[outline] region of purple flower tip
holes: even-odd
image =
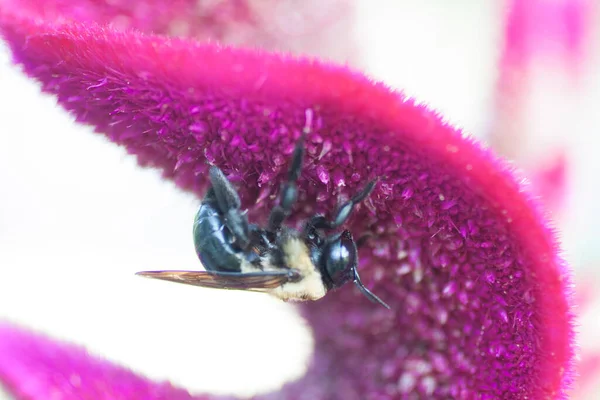
[[[306,166],[300,179],[300,200],[294,217],[297,221],[317,212],[328,212],[374,177],[381,178],[370,199],[360,206],[346,227],[356,235],[369,231],[375,236],[361,253],[360,271],[364,284],[393,308],[391,312],[370,303],[350,285],[327,295],[324,300],[302,305],[316,337],[316,351],[306,376],[267,398],[306,399],[387,399],[419,394],[427,398],[563,398],[571,376],[573,352],[572,318],[569,301],[569,275],[558,253],[555,236],[512,170],[488,151],[443,122],[435,113],[395,92],[347,69],[306,59],[199,44],[189,41],[118,31],[96,25],[52,24],[14,10],[1,15],[0,26],[17,62],[82,123],[90,124],[111,140],[125,147],[145,165],[156,166],[183,188],[202,196],[207,184],[207,161],[218,166],[240,183],[241,198],[254,220],[263,221],[280,187],[294,143],[303,131],[308,133]],[[55,369],[71,368],[57,357]],[[23,351],[22,363],[36,376]],[[19,361],[19,353],[12,352],[11,363]],[[5,369],[0,377],[10,380]]]

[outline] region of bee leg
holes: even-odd
[[[343,224],[348,219],[352,212],[355,205],[359,203],[369,196],[373,190],[378,179],[375,179],[370,182],[358,193],[340,207],[336,213],[333,221],[328,221],[324,216],[318,215],[311,218],[307,224],[305,231],[307,233],[315,229],[323,229],[328,230],[337,228]]]
[[[240,210],[241,202],[239,196],[231,183],[220,169],[216,166],[212,166],[209,173],[212,186],[207,195],[214,196],[218,208],[224,216],[225,224],[234,236],[237,245],[245,250],[250,244],[249,224],[245,213]]]
[[[359,203],[369,196],[373,190],[377,182],[377,179],[374,179],[367,184],[361,191],[354,196],[347,202],[340,207],[337,212],[334,219],[331,223],[332,228],[336,228],[340,226],[348,219],[351,214],[353,210],[355,205]]]
[[[281,187],[279,198],[279,204],[274,207],[269,216],[269,230],[274,231],[280,228],[286,218],[291,214],[292,208],[297,199],[298,192],[296,183],[301,173],[303,157],[304,155],[304,139],[305,135],[303,134],[296,144],[288,174],[288,179]]]

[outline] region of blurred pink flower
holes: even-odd
[[[597,315],[597,309],[600,302],[600,297],[598,291],[599,282],[596,274],[588,272],[583,274],[577,282],[577,290],[575,294],[575,302],[578,308],[578,330],[585,334],[583,340],[580,339],[578,346],[578,361],[576,367],[576,379],[573,384],[573,389],[570,393],[572,399],[582,399],[595,398],[595,394],[597,393],[600,373],[600,352],[597,345],[598,329],[597,319],[591,316]]]
[[[77,0],[1,0],[0,5],[7,9],[19,10],[23,14],[36,15],[46,20],[86,23],[92,22],[106,25],[118,30],[136,29],[146,33],[161,34],[176,37],[190,37],[202,41],[208,41],[232,45],[240,45],[326,57],[341,62],[349,62],[356,66],[362,61],[353,36],[354,2],[343,0],[305,0],[301,2],[286,0]]]
[[[553,154],[549,159],[542,160],[541,164],[536,170],[532,171],[532,176],[531,178],[535,193],[539,194],[543,200],[546,207],[551,210],[560,211],[564,205],[567,183],[568,157],[566,151],[562,151],[557,154]]]
[[[8,1],[0,15],[0,28],[18,63],[79,120],[134,154],[142,165],[159,168],[183,189],[202,195],[206,187],[207,161],[220,167],[233,181],[240,182],[240,194],[253,219],[261,221],[271,208],[294,144],[302,131],[308,132],[306,165],[299,183],[301,192],[295,221],[335,208],[338,201],[355,193],[369,178],[380,177],[376,190],[347,224],[353,232],[372,232],[375,236],[361,254],[361,275],[365,284],[392,307],[392,312],[374,306],[352,287],[346,287],[318,302],[303,304],[301,308],[315,335],[315,354],[305,377],[262,399],[386,399],[418,394],[430,398],[563,398],[572,378],[573,334],[568,271],[559,255],[554,234],[514,172],[490,152],[445,123],[434,112],[348,69],[306,58],[301,59],[259,51],[236,49],[115,29],[93,23],[74,23],[75,16],[53,20],[42,19],[35,8],[21,8]],[[16,393],[28,398],[44,399],[55,393],[131,398],[138,389],[148,398],[163,398],[169,394],[119,369],[83,356],[82,351],[7,327],[0,332],[0,342],[8,343],[0,353],[0,377]],[[57,386],[48,373],[54,370],[59,379],[72,371],[81,378]],[[119,380],[107,379],[114,372]]]
[[[504,42],[499,64],[499,74],[496,86],[496,103],[490,135],[490,143],[499,153],[514,160],[530,173],[537,194],[541,195],[547,207],[553,211],[561,211],[567,184],[565,175],[570,163],[567,141],[574,134],[573,128],[580,81],[588,53],[587,49],[590,39],[590,16],[594,4],[588,0],[512,0],[507,3],[504,27]]]
[[[3,382],[13,395],[23,399],[100,399],[123,400],[152,399],[177,400],[191,399],[200,400],[209,398],[201,396],[193,397],[186,391],[178,389],[167,383],[154,383],[136,375],[124,368],[119,367],[90,355],[82,348],[52,340],[41,335],[4,323],[0,323],[0,373]]]
[[[581,188],[588,180],[579,177],[589,174],[588,164],[576,158],[582,152],[576,148],[579,137],[584,138],[590,127],[581,128],[581,121],[588,112],[586,105],[587,89],[593,56],[593,46],[596,42],[593,30],[596,16],[596,3],[588,0],[512,0],[507,3],[504,30],[504,45],[499,65],[494,121],[490,140],[494,148],[515,161],[529,172],[534,192],[541,196],[544,206],[552,212],[560,227],[572,235],[571,242],[590,241],[587,231],[575,234],[568,229],[575,218],[584,215],[592,217],[587,209],[577,213],[572,210],[582,205],[573,199],[583,197]],[[580,360],[573,398],[580,398],[597,381],[600,370],[600,356],[594,344],[584,342],[580,344]],[[580,307],[579,315],[590,311],[593,302],[598,300],[596,295],[598,284],[594,278],[594,269],[579,264],[576,304]],[[578,329],[583,332],[597,329],[585,323]],[[571,255],[580,253],[579,249],[570,248]]]

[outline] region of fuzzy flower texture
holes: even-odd
[[[90,22],[77,22],[77,7],[61,9],[66,14],[50,18],[34,5],[41,2],[3,0],[0,15],[0,29],[18,64],[80,122],[93,125],[98,133],[123,146],[144,165],[162,169],[165,177],[201,197],[207,186],[207,161],[218,166],[240,187],[243,204],[250,206],[251,218],[262,222],[274,203],[294,145],[302,131],[308,132],[306,165],[299,181],[300,199],[294,218],[301,220],[317,212],[329,212],[375,177],[381,178],[371,197],[360,206],[347,225],[352,232],[373,232],[373,238],[361,252],[360,269],[363,283],[392,307],[391,312],[369,302],[351,285],[328,294],[323,300],[299,305],[315,336],[315,350],[306,376],[261,399],[377,400],[402,398],[563,399],[572,379],[573,339],[569,274],[559,254],[555,236],[515,172],[493,154],[446,123],[431,110],[349,69],[304,58],[231,48],[113,28]],[[58,398],[193,399],[186,391],[151,381],[88,355],[85,351],[5,324],[0,326],[0,379],[17,398],[46,399],[59,393]],[[208,394],[196,398],[211,399],[219,397]]]

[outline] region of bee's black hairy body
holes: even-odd
[[[298,196],[296,182],[300,175],[304,150],[304,135],[297,144],[292,158],[287,181],[282,184],[278,204],[272,209],[266,228],[250,223],[241,207],[240,199],[235,189],[220,169],[215,166],[210,167],[210,186],[194,219],[194,242],[196,251],[205,269],[212,273],[236,278],[241,282],[259,275],[273,278],[277,276],[279,285],[275,288],[273,282],[269,280],[269,292],[285,300],[316,300],[324,296],[327,291],[337,288],[352,280],[368,298],[387,307],[382,301],[363,286],[357,272],[358,257],[356,243],[348,230],[326,236],[326,232],[340,227],[350,216],[355,205],[365,199],[374,189],[377,180],[369,182],[366,187],[338,209],[332,220],[318,214],[305,222],[302,230],[298,231],[283,224],[290,214]],[[239,285],[249,290],[266,290],[268,285],[253,287],[248,283]]]

